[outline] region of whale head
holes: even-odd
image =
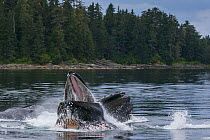
[[[74,72],[70,72],[67,74],[67,78],[65,86],[64,95],[64,101],[61,102],[58,107],[57,112],[58,119],[57,120],[56,125],[64,128],[81,129],[92,129],[103,130],[112,129],[116,128],[116,126],[107,122],[104,118],[104,109],[113,117],[118,121],[123,122],[128,121],[126,120],[130,119],[130,114],[132,110],[132,105],[130,102],[130,97],[126,97],[124,93],[120,93],[108,96],[96,101],[92,93],[89,89],[80,75]]]

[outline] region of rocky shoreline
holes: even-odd
[[[0,65],[0,69],[210,69],[210,66],[201,64],[199,65],[184,65],[180,64],[176,65],[166,65],[156,64],[152,65],[142,64],[124,65],[122,65],[108,61],[95,61],[91,63],[65,63],[58,65],[54,65],[50,63],[45,65],[40,65],[22,64],[2,64]]]

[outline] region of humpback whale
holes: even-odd
[[[101,130],[108,129],[113,129],[118,128],[113,124],[109,123],[104,117],[104,111],[105,111],[118,121],[120,122],[124,122],[130,119],[130,114],[132,110],[132,105],[130,102],[130,98],[129,96],[125,96],[125,93],[119,93],[102,98],[103,99],[96,100],[86,84],[79,74],[76,73],[72,71],[71,71],[67,73],[67,78],[65,86],[64,95],[64,99],[59,105],[57,111],[57,119],[56,126],[59,126],[64,128],[79,129],[97,129]]]
[[[6,110],[2,112],[0,112],[0,119],[4,119],[19,120],[23,120],[27,118],[31,118],[36,116],[37,115],[35,111],[34,111],[36,106],[34,105],[28,105],[30,106],[20,107],[14,107]]]
[[[105,114],[107,113],[118,121],[120,122],[124,122],[130,119],[130,114],[132,110],[132,105],[130,101],[130,97],[125,95],[125,93],[112,94],[100,99],[96,100],[93,95],[93,94],[88,87],[80,75],[74,72],[70,71],[67,75],[67,79],[65,85],[63,101],[59,103],[57,110],[57,120],[55,123],[56,126],[65,128],[66,129],[81,129],[102,130],[117,129],[117,126],[111,123],[107,118],[107,116],[105,120]],[[30,105],[23,107],[16,107],[8,109],[0,113],[0,119],[24,120],[27,118],[35,118],[40,114],[36,110],[37,107],[43,107],[38,105]]]

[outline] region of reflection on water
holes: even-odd
[[[186,135],[184,130],[170,130],[171,135],[171,139],[174,140],[186,140]]]
[[[58,137],[57,139],[59,140],[60,138],[63,139],[63,138],[68,139],[76,139],[80,138],[84,139],[89,138],[89,139],[98,138],[102,138],[106,137],[104,132],[87,132],[89,133],[83,132],[67,132],[63,131],[65,132],[57,132],[57,137]]]
[[[5,120],[0,120],[0,138],[19,139],[27,138],[28,139],[171,139],[175,140],[182,139],[205,139],[210,137],[209,131],[210,127],[210,70],[74,70],[82,76],[97,99],[107,95],[119,92],[124,92],[130,96],[134,107],[133,112],[134,118],[125,124],[133,128],[133,130],[124,130],[106,131],[92,132],[68,131],[60,130],[53,127],[57,118],[56,113],[57,106],[63,98],[63,93],[67,70],[0,70],[0,112],[13,107],[23,107],[27,105],[36,104],[36,109],[37,117],[33,118],[29,118],[23,121]]]

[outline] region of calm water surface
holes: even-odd
[[[82,139],[152,139],[156,140],[160,139],[185,140],[210,139],[210,70],[76,70],[84,79],[96,98],[100,98],[113,93],[124,92],[131,97],[133,105],[133,116],[130,122],[119,124],[120,130],[104,131],[83,131],[61,130],[55,127],[56,115],[56,110],[59,103],[63,98],[63,93],[67,70],[0,70],[0,111],[11,110],[29,105],[36,105],[35,111],[38,115],[34,118],[26,118],[20,121],[9,119],[0,119],[0,139]]]

